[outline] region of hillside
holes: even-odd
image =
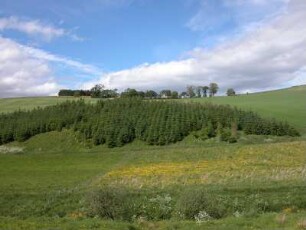
[[[305,134],[306,132],[306,99],[305,101],[306,93],[306,85],[279,90],[257,93],[246,95],[241,95],[234,97],[227,97],[225,96],[221,97],[207,98],[183,99],[182,101],[210,102],[214,103],[231,105],[248,110],[252,110],[263,116],[270,118],[274,118],[288,122],[293,125],[301,132]],[[11,112],[19,109],[26,110],[34,108],[38,106],[44,107],[45,106],[52,105],[69,100],[76,100],[79,98],[71,97],[31,97],[27,98],[10,98],[0,99],[0,112]],[[85,101],[92,103],[96,103],[97,99],[85,97]]]
[[[74,130],[77,136],[83,141],[93,143],[94,145],[105,144],[109,147],[120,147],[137,139],[144,141],[151,145],[165,145],[178,142],[191,133],[202,140],[207,140],[213,138],[223,141],[234,143],[239,140],[239,132],[249,135],[296,136],[300,136],[299,132],[292,126],[287,123],[282,122],[278,122],[272,119],[264,119],[255,113],[251,112],[246,112],[227,106],[223,105],[196,103],[182,103],[174,101],[163,101],[159,100],[151,101],[147,101],[139,99],[125,99],[121,98],[112,100],[102,100],[92,105],[88,104],[83,101],[69,101],[56,105],[43,108],[38,108],[31,111],[19,111],[14,113],[0,114],[0,144],[3,144],[15,141],[24,141],[38,134],[57,130],[70,129]]]
[[[72,101],[79,100],[79,98],[75,97],[64,97],[51,96],[47,97],[30,97],[10,98],[0,98],[0,113],[4,113],[11,112],[18,110],[18,109],[23,110],[30,110],[39,106],[39,107],[43,107],[53,105],[67,101],[67,100]],[[87,102],[94,103],[98,100],[93,98],[87,97],[81,97]]]
[[[157,100],[153,102],[137,100],[112,100],[97,102],[89,97],[84,100],[95,105],[80,102],[68,102],[55,106],[0,116],[1,139],[4,145],[0,145],[0,229],[149,229],[234,229],[306,229],[306,211],[305,182],[306,175],[305,137],[273,136],[274,129],[286,131],[282,125],[248,112],[240,112],[227,106],[196,103],[182,103],[193,101],[236,105],[242,108],[254,110],[267,117],[275,117],[287,120],[301,129],[306,122],[299,116],[305,116],[303,97],[306,86],[283,90],[233,97],[219,97],[207,99],[192,99],[161,102]],[[56,104],[73,98],[44,97],[36,98],[0,99],[0,110],[4,112]],[[238,130],[239,139],[234,144],[217,137],[206,139],[206,130],[197,126],[205,122],[220,131],[228,130],[233,131],[231,115],[242,130]],[[272,135],[257,135],[257,129],[261,132],[266,128]],[[142,125],[149,127],[144,130]]]
[[[13,151],[0,154],[0,173],[1,177],[0,196],[0,229],[47,229],[51,228],[70,229],[210,229],[274,229],[285,226],[281,229],[294,229],[305,217],[306,202],[305,197],[305,141],[267,138],[259,140],[254,144],[219,144],[207,145],[190,137],[181,142],[166,146],[149,146],[137,141],[119,148],[110,149],[100,145],[89,149],[77,142],[72,131],[42,133],[22,143],[10,143],[5,149]],[[101,202],[88,194],[98,195],[102,199],[111,199],[111,206],[101,206],[111,211],[115,208],[115,221],[98,218],[91,218],[90,211],[96,212],[96,202]],[[193,217],[204,209],[211,216],[209,220]],[[285,225],[276,220],[286,214]],[[179,212],[185,213],[185,217],[175,215]],[[102,210],[97,215],[105,217]],[[113,195],[109,196],[106,191],[111,191]]]
[[[306,133],[306,85],[303,85],[279,90],[257,93],[245,95],[241,95],[233,97],[222,96],[222,97],[207,98],[183,99],[187,101],[208,102],[223,104],[227,104],[248,110],[252,110],[255,111],[261,115],[267,117],[273,117],[277,119],[287,121],[299,129],[302,133]]]

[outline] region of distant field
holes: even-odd
[[[39,106],[41,107],[53,105],[69,100],[78,100],[81,98],[71,97],[59,97],[55,96],[53,97],[49,96],[51,97],[32,97],[12,98],[4,98],[0,99],[0,113],[5,112],[12,112],[18,110],[18,109],[23,110],[29,110]],[[88,97],[83,97],[84,100],[90,102],[94,103],[97,99],[95,99]]]
[[[184,101],[207,102],[222,104],[227,104],[248,110],[253,110],[266,117],[269,117],[287,121],[298,128],[301,132],[306,133],[306,86],[299,86],[286,89],[246,95],[241,95],[233,97],[228,97],[226,96],[222,97],[206,98],[184,99]]]

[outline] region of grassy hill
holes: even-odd
[[[181,142],[167,146],[150,146],[138,141],[120,148],[108,149],[105,145],[88,148],[76,140],[72,132],[67,130],[62,132],[52,132],[38,135],[23,143],[12,143],[5,146],[7,151],[0,149],[0,229],[47,229],[51,228],[70,229],[214,229],[293,229],[302,224],[306,217],[305,180],[305,141],[301,140],[292,141],[281,138],[263,138],[252,144],[219,144],[199,142],[190,136]],[[119,217],[114,221],[88,217],[88,194],[109,186],[119,198],[122,193],[127,201],[134,202],[124,212],[120,212],[124,207],[116,202],[112,203],[119,211],[119,215],[136,215],[137,218],[129,222]],[[187,220],[177,214],[194,208],[203,212],[196,206],[208,201],[207,212],[215,216],[224,215],[224,218],[202,219],[191,218]],[[157,221],[163,216],[171,215],[172,219]],[[106,196],[102,200],[115,198]],[[95,205],[100,199],[94,199]]]
[[[252,110],[257,112],[261,115],[267,117],[272,117],[278,119],[287,121],[292,124],[296,126],[301,132],[306,133],[306,86],[305,85],[299,86],[278,90],[251,94],[232,97],[222,96],[224,97],[205,98],[185,99],[185,101],[208,102],[216,103],[221,104],[227,104],[248,110]]]
[[[299,129],[302,133],[306,133],[306,86],[304,85],[279,90],[257,93],[246,95],[241,95],[234,97],[228,97],[224,96],[222,97],[206,98],[184,99],[181,101],[209,102],[221,104],[227,104],[248,110],[252,110],[255,111],[261,115],[267,117],[272,117],[281,120],[287,121]],[[45,106],[52,105],[69,100],[76,100],[79,98],[71,97],[31,97],[27,98],[14,98],[0,99],[0,112],[11,112],[17,110],[17,109],[26,110],[34,108],[38,106]],[[94,103],[98,100],[96,99],[85,97],[84,100],[90,103]]]
[[[160,229],[227,229],[306,229],[306,144],[305,137],[243,136],[238,143],[232,144],[210,140],[203,141],[190,135],[179,142],[165,146],[152,146],[138,140],[121,147],[109,149],[106,145],[91,146],[77,138],[72,130],[64,130],[60,132],[54,131],[37,135],[23,142],[14,142],[0,146],[0,229]],[[234,105],[242,108],[254,110],[264,116],[286,120],[301,130],[306,131],[306,110],[305,105],[306,85],[282,90],[232,97],[222,97],[181,100],[182,102],[191,101],[220,103]],[[30,109],[37,106],[53,105],[66,100],[76,100],[76,98],[41,97],[43,98],[26,98],[0,99],[0,112],[9,112],[19,109]],[[110,214],[115,220],[100,218]],[[96,99],[86,98],[89,103],[95,103]]]
[[[20,109],[21,110],[30,110],[36,107],[43,107],[53,105],[55,105],[59,103],[64,102],[68,100],[78,100],[81,98],[73,97],[64,97],[51,96],[47,97],[30,97],[10,98],[0,98],[0,113],[12,112]],[[98,100],[97,99],[88,97],[82,97],[84,100],[90,103],[94,103]]]

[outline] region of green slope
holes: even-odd
[[[233,97],[229,97],[225,96],[221,97],[207,98],[185,99],[185,101],[208,102],[216,103],[221,104],[227,104],[249,110],[253,110],[266,117],[272,117],[278,119],[287,121],[298,128],[301,132],[306,133],[306,85],[298,86],[286,89],[271,91],[267,92],[257,93],[246,95],[241,95]]]
[[[304,166],[306,161],[305,150],[306,141],[271,142],[271,138],[263,140],[260,144],[247,145],[243,144],[224,144],[217,143],[213,145],[187,140],[168,146],[149,146],[139,142],[135,142],[120,148],[109,149],[104,146],[87,148],[77,141],[71,131],[65,130],[61,132],[52,132],[38,135],[22,143],[10,143],[6,148],[20,147],[22,152],[15,153],[0,153],[0,229],[185,229],[295,229],[298,224],[305,219],[306,207]],[[141,219],[130,222],[112,221],[99,218],[90,218],[86,215],[87,205],[84,201],[88,193],[102,186],[111,184],[116,188],[127,188],[141,192],[134,200],[137,206],[137,198],[142,196],[146,201],[142,207],[147,207],[157,194],[163,195],[170,194],[172,202],[173,218],[160,222],[152,220],[145,221]],[[224,218],[211,220],[200,224],[193,220],[176,219],[175,214],[176,202],[185,191],[198,188],[203,185],[206,192],[210,192],[223,197],[221,201],[226,204],[236,200],[247,209],[253,205],[253,199],[259,204],[267,204],[271,208],[261,214],[252,209],[239,218],[231,214]],[[276,219],[286,212],[286,224],[279,224]],[[165,206],[155,205],[151,212]]]
[[[286,137],[282,138],[252,136],[240,143],[235,144],[202,142],[190,136],[178,143],[167,146],[148,146],[138,140],[120,148],[109,149],[105,146],[87,147],[84,143],[80,143],[71,131],[65,130],[61,132],[51,132],[38,135],[22,143],[11,143],[5,146],[0,146],[0,229],[46,229],[50,228],[71,229],[279,229],[303,229],[306,211],[305,188],[305,165],[306,161],[305,150],[306,143],[304,139],[291,140]],[[130,222],[113,221],[87,217],[84,200],[89,192],[103,185],[112,185],[118,188],[125,187],[140,191],[142,196],[156,199],[155,194],[170,194],[174,202],[181,196],[181,192],[202,186],[209,192],[222,196],[225,204],[241,197],[250,197],[250,203],[237,203],[249,209],[254,199],[259,205],[268,204],[270,209],[262,213],[253,212],[253,209],[239,218],[232,215],[199,224],[192,220],[169,219],[161,222],[137,220]],[[228,104],[254,110],[265,116],[286,120],[306,132],[306,109],[305,105],[306,85],[288,89],[234,97],[220,97],[204,99],[179,100],[185,102],[195,101]],[[35,98],[0,99],[0,112],[9,112],[18,109],[30,109],[34,107],[52,105],[67,100],[75,100],[76,98],[41,97]],[[283,224],[278,220],[285,215],[286,220]],[[85,98],[89,102],[94,103],[95,99]],[[177,207],[173,203],[173,211]]]
[[[29,110],[39,106],[42,107],[52,105],[63,102],[69,100],[77,100],[81,98],[73,97],[61,97],[53,96],[55,97],[48,96],[50,97],[32,97],[12,98],[0,98],[0,113],[5,112],[12,112],[19,109],[22,110]],[[84,100],[89,102],[93,102],[93,103],[98,99],[94,99],[89,97],[83,97]]]
[[[239,107],[247,110],[251,109],[266,117],[273,117],[280,120],[285,120],[294,125],[303,133],[306,134],[306,85],[273,91],[245,95],[241,95],[234,97],[221,97],[207,98],[185,99],[181,101],[212,102],[222,104],[227,104]],[[31,97],[27,98],[18,98],[0,99],[0,112],[11,112],[20,109],[31,109],[40,106],[44,106],[53,105],[68,100],[76,100],[79,98],[71,97]],[[93,103],[98,99],[84,98],[84,99],[89,102]]]

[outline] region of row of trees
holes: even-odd
[[[96,84],[92,89],[88,90],[77,90],[63,89],[59,91],[58,95],[61,96],[73,96],[77,97],[86,96],[90,96],[94,98],[114,98],[118,97],[117,89],[106,89],[103,85],[99,84]]]
[[[120,94],[116,89],[106,89],[104,85],[100,84],[95,85],[91,90],[74,90],[64,89],[59,91],[58,96],[90,96],[96,98],[114,98],[118,97],[127,98],[136,97],[152,99],[159,98],[170,98],[175,99],[180,98],[209,97],[213,97],[218,92],[219,88],[218,83],[210,83],[209,86],[192,86],[190,85],[186,87],[186,91],[179,94],[179,92],[168,89],[161,90],[158,94],[155,90],[139,91],[135,89],[128,88]],[[227,96],[232,96],[236,94],[233,88],[227,90]]]
[[[93,93],[89,90],[73,90],[67,89],[63,89],[59,91],[58,96],[73,96],[77,97],[84,96],[91,96],[92,94]]]
[[[222,140],[229,140],[230,137],[234,138],[238,130],[242,130],[248,134],[276,135],[281,136],[286,135],[293,136],[300,135],[295,129],[286,123],[264,119],[252,112],[247,112],[226,106],[209,104],[187,103],[179,103],[171,101],[154,101],[148,102],[138,99],[117,99],[115,100],[98,101],[95,105],[87,104],[82,100],[74,102],[68,102],[44,108],[38,108],[28,112],[19,111],[9,114],[4,114],[0,115],[0,144],[16,141],[23,141],[37,134],[56,130],[60,131],[64,128],[73,129],[80,138],[85,141],[89,141],[96,145],[105,144],[109,147],[121,146],[136,139],[142,140],[151,145],[163,145],[176,142],[181,140],[192,132],[196,131],[201,139],[205,139],[217,136]]]
[[[193,86],[191,85],[187,86],[186,91],[187,92],[183,92],[184,96],[193,98],[194,97],[199,97],[197,98],[204,97],[213,97],[218,92],[219,88],[218,84],[216,83],[210,83],[209,86]]]

